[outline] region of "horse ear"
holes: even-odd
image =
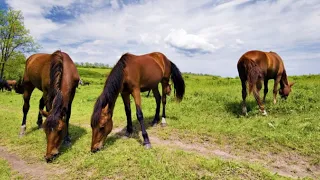
[[[107,114],[108,110],[108,103],[102,110],[103,115],[104,114]]]
[[[43,110],[40,110],[40,114],[44,116],[44,117],[48,117],[49,115],[49,113]]]
[[[288,85],[291,87],[296,83],[294,82],[293,82]]]

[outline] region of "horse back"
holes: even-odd
[[[37,88],[42,91],[44,87],[49,87],[50,80],[49,77],[50,70],[51,54],[36,54],[32,55],[27,59],[25,69],[23,81],[27,83],[29,82],[31,83]]]
[[[283,63],[281,58],[276,53],[272,52],[266,52],[254,50],[255,51],[249,51],[242,55],[242,56],[238,62],[238,69],[240,68],[244,68],[250,66],[247,64],[253,63],[257,64],[261,70],[263,74],[265,79],[275,79],[278,75],[282,74],[284,68],[283,67]]]
[[[166,76],[170,77],[170,65],[168,66],[169,62],[170,63],[167,59],[163,54],[158,52],[157,52],[152,53],[138,56],[130,54],[128,54],[128,60],[126,61],[125,76],[125,83],[129,84],[133,87],[140,87],[141,90],[148,90],[157,87],[158,83]]]

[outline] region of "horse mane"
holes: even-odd
[[[128,52],[127,54],[124,54],[113,68],[110,73],[105,83],[103,91],[99,97],[98,98],[95,104],[93,113],[91,119],[91,126],[94,127],[98,124],[101,114],[102,108],[103,108],[108,104],[111,109],[112,109],[116,100],[123,83],[124,73],[123,71],[126,66],[126,62],[129,56]]]
[[[47,97],[48,97],[49,108],[51,112],[50,111],[50,115],[47,118],[47,122],[46,127],[49,128],[54,128],[56,127],[58,123],[58,119],[60,118],[62,109],[63,107],[63,99],[61,91],[61,85],[63,73],[63,58],[62,53],[59,49],[51,55],[50,76],[50,88],[49,88]]]

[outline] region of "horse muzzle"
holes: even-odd
[[[47,163],[51,163],[59,154],[60,153],[54,153],[56,154],[45,155],[45,158]]]
[[[96,145],[91,148],[91,152],[94,153],[95,153],[101,150],[103,146],[102,147],[102,143],[98,143],[98,145]]]

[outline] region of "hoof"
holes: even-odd
[[[24,126],[21,126],[20,130],[19,137],[23,137],[25,134],[26,129],[26,125],[22,125]]]
[[[145,144],[144,147],[146,149],[151,149],[151,144],[149,143],[147,144]]]
[[[126,131],[125,136],[123,137],[127,138],[131,138],[133,135],[132,131],[131,133]]]
[[[69,147],[71,146],[71,139],[68,135],[67,138],[66,136],[63,142],[63,145]]]
[[[167,125],[167,123],[161,123],[161,127],[166,127]]]
[[[263,116],[267,116],[267,112],[264,110],[263,109],[262,114]]]
[[[71,146],[71,141],[64,141],[63,144],[64,146],[69,147]]]
[[[156,127],[158,123],[158,122],[153,120],[150,124],[152,127]]]

